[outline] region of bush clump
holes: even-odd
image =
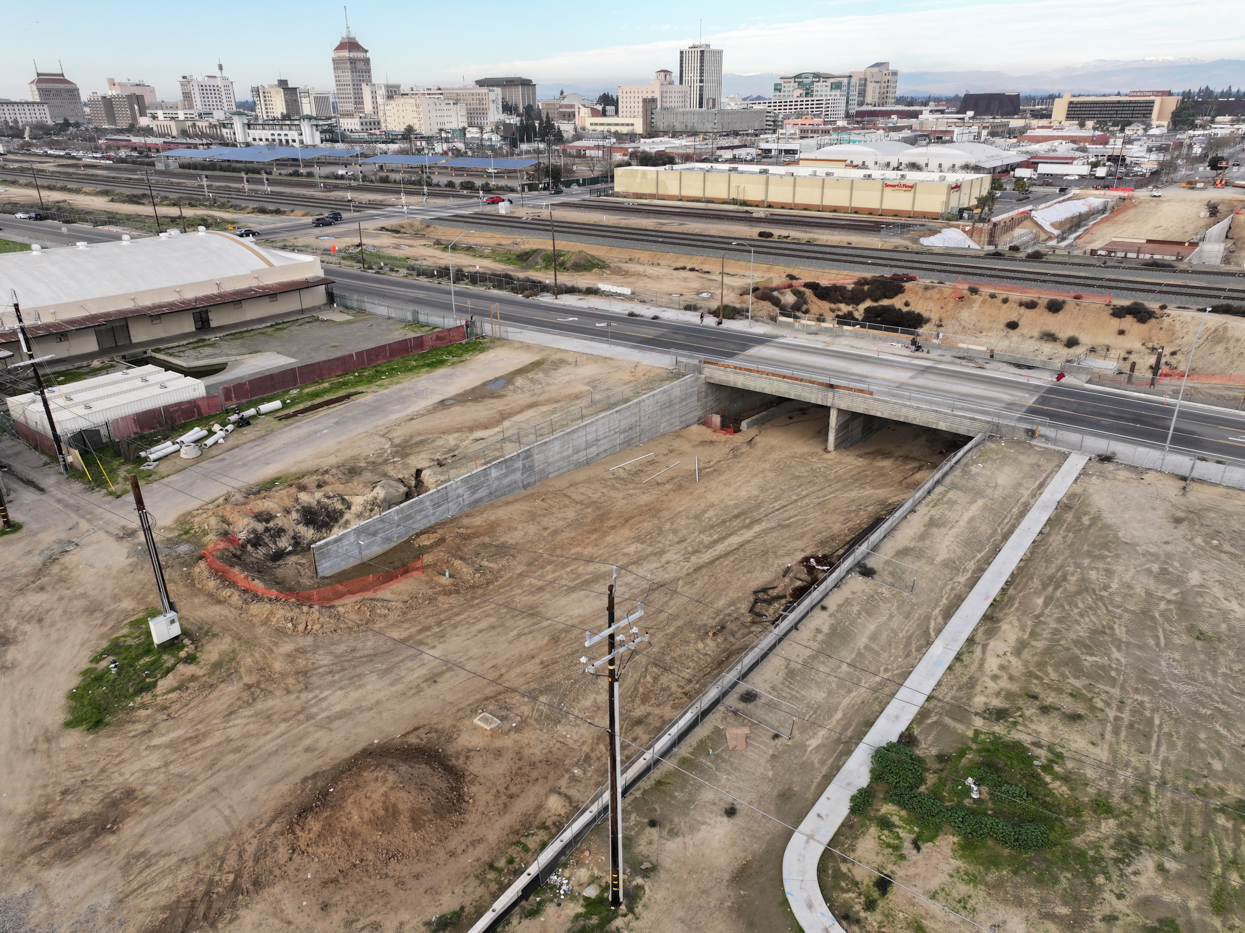
[[[897,297],[905,291],[904,284],[885,277],[861,277],[850,287],[837,284],[833,285],[823,285],[817,282],[809,281],[803,283],[803,287],[821,301],[831,304],[844,304],[856,307],[868,301],[875,302],[888,301]]]
[[[1044,258],[1044,254],[1039,250],[1034,249],[1025,254],[1025,259],[1039,260]]]
[[[1081,342],[1078,336],[1074,335],[1069,335],[1064,342],[1064,346],[1069,349],[1079,346]]]
[[[870,787],[866,786],[860,788],[853,793],[849,801],[849,813],[859,816],[865,814],[873,804],[875,797],[874,791]]]
[[[1009,330],[1013,331],[1018,329],[1020,325],[1018,321],[1013,320],[1006,322],[1005,327]]]
[[[1245,305],[1239,305],[1228,303],[1219,303],[1211,306],[1211,313],[1222,314],[1232,316],[1245,316]]]
[[[1032,310],[1038,308],[1038,302],[1034,299],[1025,299],[1018,302],[1019,306],[1023,308]]]
[[[1067,302],[1062,299],[1050,298],[1045,302],[1045,310],[1051,313],[1060,313],[1065,307]]]
[[[862,309],[859,318],[851,312],[844,312],[836,315],[837,320],[849,323],[864,323],[916,330],[924,326],[930,320],[927,316],[916,311],[902,309],[892,304],[870,305]]]

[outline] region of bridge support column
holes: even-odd
[[[827,439],[827,452],[849,448],[873,435],[887,423],[887,419],[849,411],[831,406]]]

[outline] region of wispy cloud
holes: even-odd
[[[1115,59],[1240,57],[1242,28],[1207,30],[1206,22],[1224,22],[1224,5],[1208,0],[1185,0],[1176,18],[1169,3],[1143,0],[1130,4],[1125,16],[1111,4],[1086,4],[1077,0],[1035,0],[1026,4],[990,3],[967,4],[930,0],[900,7],[873,4],[879,11],[778,22],[758,22],[706,33],[705,39],[725,51],[725,69],[733,73],[811,70],[844,71],[886,59],[902,70],[1001,70],[1011,73],[1049,70],[1104,56],[1103,37],[1110,37],[1110,56]],[[677,51],[693,38],[693,30],[683,29],[686,35],[634,44],[561,51],[549,56],[476,63],[468,70],[529,74],[538,82],[636,80],[661,67],[677,66]],[[815,5],[859,9],[859,4],[830,1]],[[1076,22],[1076,35],[1069,35],[1067,23]]]

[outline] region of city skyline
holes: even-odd
[[[1202,61],[1236,57],[1243,40],[1240,27],[1207,34],[1196,13],[1213,13],[1206,0],[1195,0],[1180,18],[1150,0],[1133,6],[1125,22],[1111,9],[1074,8],[1065,0],[996,4],[913,3],[852,5],[830,0],[807,7],[815,16],[768,19],[756,16],[756,7],[728,1],[715,7],[710,21],[664,22],[670,8],[643,0],[628,21],[610,29],[619,44],[603,44],[599,24],[577,22],[573,7],[555,8],[539,23],[509,6],[489,4],[478,21],[499,41],[426,44],[426,22],[401,19],[368,5],[351,7],[351,29],[371,54],[375,80],[421,85],[456,85],[487,76],[521,74],[541,84],[594,85],[606,90],[619,84],[645,82],[659,67],[677,71],[680,49],[700,40],[724,51],[724,74],[858,68],[876,60],[890,60],[899,71],[983,69],[1017,73],[1073,66],[1105,57],[1098,43],[1068,41],[1066,23],[1074,19],[1084,36],[1111,34],[1110,58],[1117,60],[1190,59]],[[140,1],[135,10],[167,26],[167,35],[191,39],[138,44],[133,41],[132,21],[108,17],[98,7],[71,2],[80,12],[53,23],[41,10],[2,0],[0,14],[9,27],[11,47],[23,50],[0,61],[0,96],[24,101],[37,59],[43,71],[63,68],[84,94],[106,91],[106,78],[144,77],[165,101],[177,98],[177,80],[183,75],[212,73],[219,58],[239,89],[286,79],[293,85],[332,89],[331,53],[345,29],[339,4],[313,1],[295,18],[223,0],[217,17],[202,18],[191,8],[170,8]],[[963,51],[965,14],[971,15],[975,33],[998,36],[999,42],[975,45],[970,59]],[[512,56],[489,55],[491,49],[513,50]],[[548,20],[563,24],[550,31]]]

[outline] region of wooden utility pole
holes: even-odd
[[[719,321],[723,320],[724,296],[724,269],[725,255],[723,252],[721,259],[721,265],[720,288]]]
[[[366,271],[366,261],[361,229],[361,220],[358,224],[359,245],[360,257],[363,272]]]
[[[625,629],[644,614],[641,604],[633,614],[615,623],[615,597],[618,567],[614,567],[612,581],[607,590],[607,629],[599,634],[586,633],[585,648],[607,638],[607,656],[590,664],[586,656],[581,659],[587,673],[593,673],[602,663],[607,664],[609,769],[608,798],[608,812],[610,836],[610,905],[616,909],[622,905],[623,844],[621,820],[622,793],[621,782],[621,717],[619,709],[619,680],[618,659],[624,652],[635,649],[639,643],[648,640],[647,634],[638,636],[638,628]]]
[[[144,174],[149,191],[149,195],[153,209],[153,214],[155,218],[158,233],[162,232],[162,228],[160,222],[153,190],[150,179],[150,174],[144,171]]]
[[[12,305],[19,330],[19,337],[22,348],[26,355],[33,374],[55,448],[61,474],[68,474],[67,462],[61,438],[56,428],[42,377],[38,370],[32,345],[24,324],[16,294],[13,294]]]

